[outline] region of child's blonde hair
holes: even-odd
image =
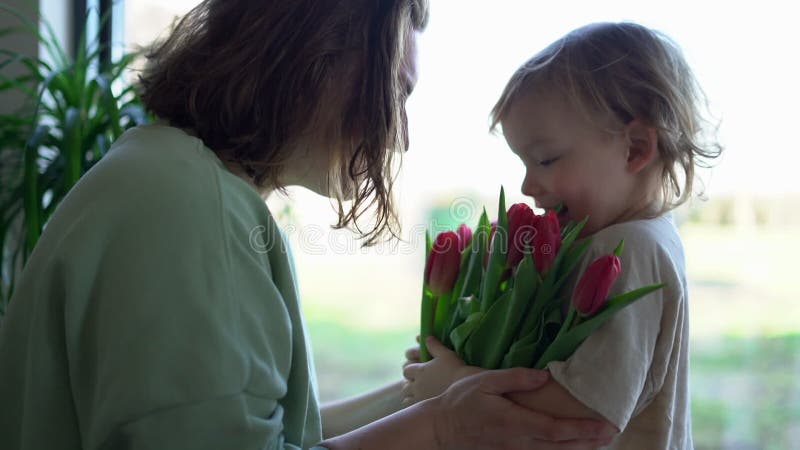
[[[712,136],[706,135],[703,125],[707,123],[700,109],[707,106],[704,95],[678,46],[664,34],[633,23],[595,23],[578,28],[552,44],[529,60],[514,73],[491,113],[492,131],[503,121],[511,103],[523,89],[549,89],[561,93],[591,120],[613,121],[616,132],[632,120],[637,119],[657,129],[659,154],[663,165],[661,176],[662,200],[661,213],[681,205],[691,196],[696,166],[708,167],[708,160],[718,157],[722,149]]]

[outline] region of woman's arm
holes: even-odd
[[[554,379],[550,378],[541,388],[534,391],[520,392],[510,393],[507,397],[517,403],[528,408],[532,409],[557,418],[577,418],[598,420],[605,423],[610,427],[617,429],[601,415],[578,400]]]
[[[407,382],[403,390],[402,405],[412,404],[436,396],[456,381],[476,373],[485,372],[485,369],[467,365],[452,351],[434,339],[428,339],[427,344],[434,358],[426,363],[413,363],[405,365],[404,372]],[[535,390],[508,393],[506,397],[521,406],[554,418],[569,418],[598,420],[617,432],[620,431],[604,417],[577,399],[567,389],[550,377],[543,385]]]
[[[358,396],[326,403],[321,408],[323,436],[327,438],[343,434],[392,414],[401,409],[401,390],[403,385],[403,381],[398,381]]]
[[[518,405],[505,397],[508,393],[534,390],[546,383],[548,377],[542,372],[531,369],[516,368],[503,370],[484,371],[460,380],[441,395],[421,402],[341,436],[329,439],[320,444],[332,450],[388,450],[412,448],[416,450],[462,449],[542,449],[592,449],[608,443],[614,431],[599,421],[574,419],[556,419]]]

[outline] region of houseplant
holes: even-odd
[[[10,14],[18,19],[19,26],[0,29],[0,36],[15,33],[31,33],[39,39],[45,54],[34,57],[21,54],[11,49],[0,48],[0,95],[12,91],[20,92],[26,99],[21,109],[10,114],[0,114],[0,316],[2,316],[13,291],[15,280],[51,215],[65,195],[84,173],[106,154],[112,143],[128,128],[147,122],[148,118],[132,86],[125,83],[122,76],[127,68],[138,57],[138,52],[125,52],[118,60],[103,64],[100,59],[101,46],[96,39],[88,40],[84,31],[74,56],[66,51],[47,22],[42,20],[44,31],[39,32],[39,24],[8,5],[0,3],[0,12]],[[16,66],[22,69],[19,75],[11,76],[8,69]]]

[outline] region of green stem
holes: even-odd
[[[422,298],[421,312],[420,345],[420,361],[425,362],[430,360],[431,356],[425,343],[426,338],[434,334],[434,313],[436,305],[436,299],[432,296],[423,291]]]
[[[453,310],[452,299],[453,292],[441,295],[436,301],[435,312],[433,318],[433,333],[442,343],[446,342],[445,334],[447,331],[447,326],[450,320],[450,316]]]
[[[577,315],[577,310],[571,304],[568,314],[559,331],[555,339],[557,339],[572,328],[574,322]]]

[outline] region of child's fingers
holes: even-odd
[[[449,349],[442,344],[436,338],[429,336],[426,340],[426,346],[432,357],[437,358],[445,357],[449,356],[453,356],[457,357],[454,352]]]
[[[413,363],[406,365],[403,369],[403,374],[404,378],[410,381],[414,381],[417,377],[417,374],[420,372],[422,365],[421,363]]]
[[[407,362],[406,364],[411,363],[416,363],[420,362],[420,351],[418,346],[413,346],[415,347],[410,347],[406,350],[405,355]]]

